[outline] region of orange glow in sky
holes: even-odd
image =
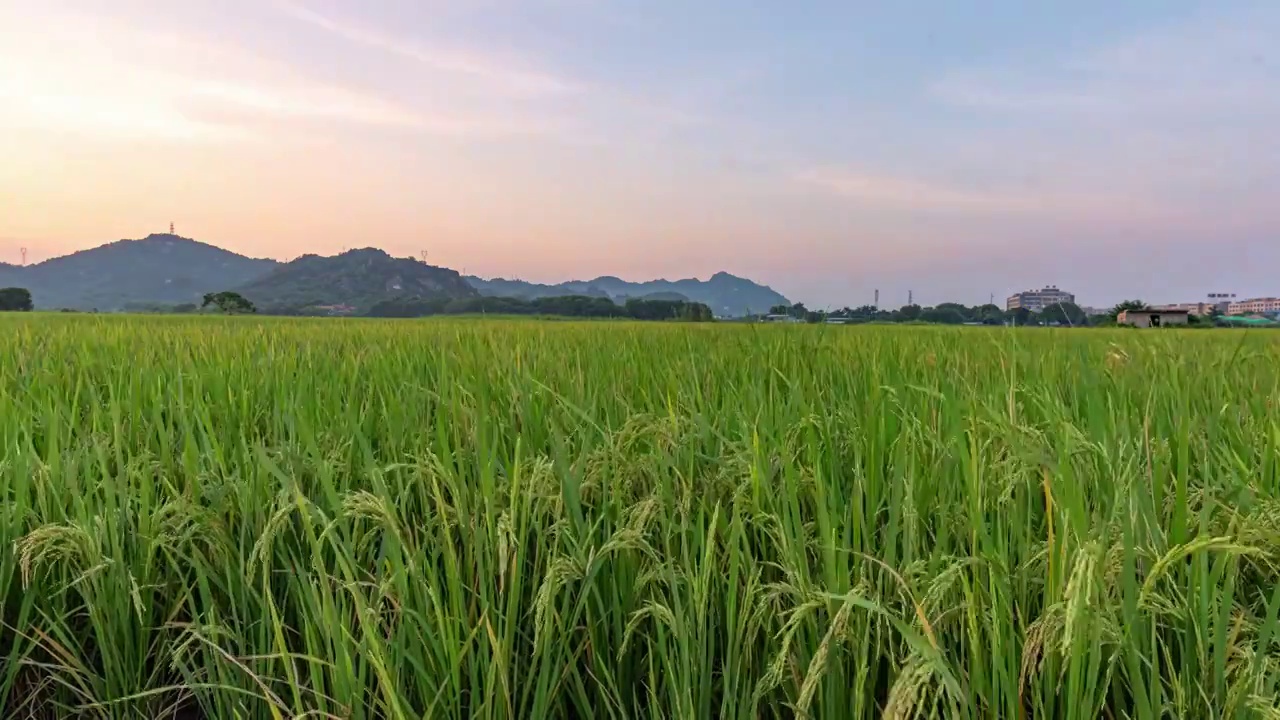
[[[167,229],[249,255],[282,258],[370,245],[477,274],[551,282],[607,274],[633,278],[708,276],[720,269],[750,277],[814,305],[862,304],[877,286],[889,297],[976,302],[1043,282],[1073,287],[1086,303],[1131,296],[1194,300],[1207,289],[1276,294],[1280,218],[1280,76],[1272,40],[1280,34],[1280,6],[1228,1],[1179,15],[1164,4],[1143,10],[1064,3],[1019,30],[1032,41],[1020,44],[949,10],[863,9],[831,0],[750,10],[730,1],[491,0],[449,4],[378,0],[361,4],[322,0],[120,0],[0,0],[0,261],[17,262],[17,247],[30,247],[32,261]],[[1061,27],[1088,19],[1087,41],[1064,35]]]

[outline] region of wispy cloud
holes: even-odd
[[[414,38],[397,35],[350,18],[326,14],[292,0],[277,0],[276,6],[289,17],[348,42],[405,61],[404,76],[424,79],[433,89],[435,99],[445,98],[453,107],[474,107],[478,114],[498,118],[515,133],[523,129],[526,134],[553,134],[573,143],[610,144],[602,137],[617,140],[668,128],[685,128],[710,122],[706,113],[691,108],[690,102],[674,102],[659,90],[589,82],[572,74],[549,69],[547,64],[503,49],[441,40],[420,27]],[[601,12],[604,5],[597,0],[542,0],[542,4],[562,10]],[[508,0],[495,0],[496,6]]]
[[[1023,213],[1044,209],[1045,203],[1032,197],[1001,193],[984,193],[926,181],[863,173],[841,168],[817,167],[796,172],[793,179],[800,184],[840,197],[880,208],[925,210],[929,209],[965,213]]]
[[[462,76],[474,82],[483,83],[493,90],[518,97],[539,97],[569,94],[583,89],[575,81],[557,74],[531,67],[528,63],[490,51],[479,51],[474,48],[448,47],[438,41],[427,44],[420,44],[397,38],[363,26],[351,20],[329,16],[295,3],[286,1],[279,4],[286,13],[299,20],[353,42],[413,61],[430,70]]]
[[[247,111],[288,118],[309,118],[332,119],[372,125],[391,126],[422,127],[426,124],[425,119],[410,110],[379,99],[332,87],[298,85],[289,88],[224,80],[196,80],[185,88],[185,92],[192,100],[209,100]]]
[[[888,178],[858,170],[858,161],[813,163],[826,169],[801,173],[795,179],[840,197],[886,208],[917,208],[975,215],[1060,215],[1072,220],[1212,222],[1210,207],[1255,207],[1260,197],[1280,186],[1280,134],[1280,63],[1272,44],[1280,32],[1280,5],[1215,6],[1196,16],[1154,28],[1088,51],[951,69],[926,86],[929,109],[940,121],[922,143],[930,149],[898,158],[898,173]],[[939,167],[950,182],[910,180],[912,168]]]
[[[279,121],[311,121],[400,128],[448,134],[499,131],[497,127],[457,113],[429,113],[371,94],[300,76],[292,69],[238,48],[210,43],[206,38],[147,32],[106,17],[62,14],[50,17],[38,39],[13,28],[0,34],[0,96],[9,122],[43,123],[65,129],[97,134],[184,140],[246,140],[260,135],[264,124]]]
[[[1114,44],[1085,53],[1054,58],[1046,62],[1028,62],[1016,67],[961,68],[945,74],[928,88],[935,98],[957,106],[1005,112],[1066,113],[1075,118],[1127,121],[1196,122],[1207,117],[1253,122],[1257,116],[1240,116],[1240,112],[1265,112],[1271,117],[1280,112],[1280,96],[1274,90],[1280,82],[1280,59],[1275,56],[1275,38],[1280,35],[1280,7],[1270,3],[1250,6],[1243,9],[1215,5],[1204,14],[1150,30]]]
[[[823,166],[804,169],[792,175],[793,182],[868,209],[994,219],[1018,217],[1045,219],[1102,219],[1151,220],[1170,217],[1170,211],[1142,197],[1082,190],[1066,186],[1044,187],[976,187],[973,183],[945,182],[866,172],[844,167]]]

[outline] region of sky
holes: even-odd
[[[1274,0],[912,0],[792,0],[0,0],[0,261],[17,262],[24,246],[31,261],[167,229],[248,255],[281,259],[371,245],[477,275],[549,282],[613,275],[632,280],[709,276],[721,270],[752,278],[812,307],[869,304],[878,287],[882,306],[956,301],[974,304],[1051,283],[1076,293],[1080,304],[1195,301],[1212,292],[1280,296],[1280,4]]]

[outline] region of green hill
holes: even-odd
[[[321,311],[344,313],[362,313],[377,303],[398,298],[417,298],[428,300],[478,297],[479,293],[454,270],[433,266],[408,258],[395,258],[380,249],[366,248],[348,251],[336,256],[305,255],[291,262],[280,265],[268,274],[234,289],[256,304],[262,312],[307,313]]]
[[[59,308],[117,310],[133,304],[174,304],[198,302],[205,293],[219,291],[247,283],[270,272],[278,264],[275,260],[249,258],[214,246],[174,235],[154,234],[142,239],[118,241],[28,266],[0,265],[0,287],[17,286],[30,289],[36,307],[42,309]]]

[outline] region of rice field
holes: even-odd
[[[35,315],[0,320],[0,718],[1280,718],[1280,334],[1242,331],[1082,331],[883,327],[851,328],[463,320],[397,321]]]

